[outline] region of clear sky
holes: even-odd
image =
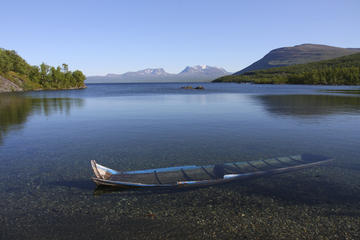
[[[360,0],[285,0],[281,1],[271,0],[237,0],[120,0],[116,1],[104,0],[42,1],[32,0],[12,1],[2,1],[0,17],[0,47],[15,50],[31,64],[37,65],[43,62],[52,65],[69,64],[71,69],[80,69],[87,75],[103,75],[107,73],[120,73],[148,68],[163,67],[167,72],[176,73],[188,65],[200,65],[204,64],[222,67],[229,71],[238,71],[265,55],[271,49],[305,43],[316,43],[344,47],[360,47]]]

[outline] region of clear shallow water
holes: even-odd
[[[296,237],[303,238],[321,237],[357,239],[360,229],[360,96],[355,94],[328,93],[318,90],[335,89],[354,89],[350,87],[288,86],[223,84],[203,84],[207,90],[186,90],[178,89],[184,84],[105,84],[91,85],[85,90],[31,92],[20,94],[0,94],[0,180],[1,238],[12,238],[57,239],[112,237],[117,238],[120,234],[125,238],[177,238],[187,233],[197,239],[213,237],[282,238]],[[91,181],[90,159],[95,159],[102,164],[116,169],[131,170],[182,165],[220,163],[296,154],[304,152],[314,153],[335,157],[336,161],[331,165],[258,180],[180,192],[121,191],[99,195]]]

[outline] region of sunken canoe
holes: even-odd
[[[193,165],[133,171],[117,171],[98,164],[95,160],[91,160],[91,165],[95,175],[92,180],[99,186],[108,186],[124,188],[169,187],[190,187],[211,185],[244,179],[254,178],[263,176],[290,172],[311,167],[320,165],[328,162],[334,159],[322,156],[309,154],[303,154],[294,156],[274,158],[263,160],[236,162],[203,166]]]

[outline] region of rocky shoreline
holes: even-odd
[[[11,81],[1,76],[0,77],[0,93],[5,92],[12,92],[23,91],[23,88],[22,88]]]

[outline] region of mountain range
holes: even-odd
[[[262,70],[275,67],[279,67],[292,65],[297,64],[303,64],[317,61],[326,60],[358,53],[360,52],[360,48],[345,48],[316,44],[302,44],[291,47],[284,47],[275,49],[271,51],[262,58],[249,66],[233,74],[234,75],[238,75],[243,74],[247,72],[258,70]]]
[[[178,74],[167,73],[163,68],[150,68],[134,72],[127,72],[123,74],[108,74],[104,76],[90,76],[86,78],[86,83],[122,83],[145,82],[209,82],[219,77],[231,74],[223,68],[216,67],[205,65],[198,65],[194,66],[188,66]]]

